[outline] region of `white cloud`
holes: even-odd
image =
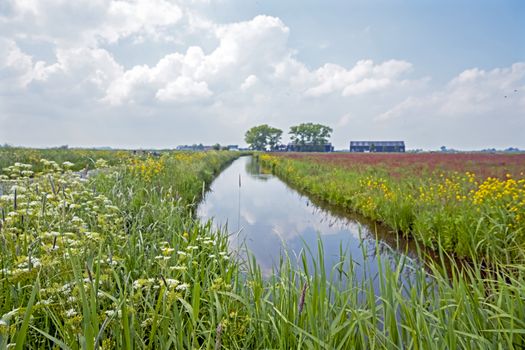
[[[166,87],[159,90],[156,94],[156,98],[163,102],[170,101],[190,101],[194,99],[211,96],[212,92],[208,88],[207,82],[198,82],[194,81],[187,77],[178,77],[175,81],[168,83]]]
[[[8,39],[4,39],[0,37],[0,78],[3,83],[0,87],[22,88],[22,87],[26,86],[31,79],[31,71],[33,64],[31,56],[23,53],[17,45],[15,41]]]
[[[468,149],[478,149],[490,147],[503,148],[511,146],[523,148],[523,131],[525,127],[525,63],[518,62],[509,67],[486,70],[475,68],[466,70],[455,77],[442,87],[422,93],[416,91],[382,113],[378,113],[374,122],[386,129],[405,129],[412,142],[423,146],[436,148],[444,144],[453,148]]]
[[[525,63],[519,61],[508,68],[498,68],[488,71],[476,68],[466,70],[455,77],[443,88],[423,96],[411,96],[379,116],[379,120],[385,120],[420,114],[422,118],[427,117],[460,117],[466,115],[479,115],[491,113],[497,114],[504,110],[512,109],[525,115],[525,97],[523,93],[525,81]]]
[[[390,60],[377,65],[371,60],[361,60],[350,70],[335,64],[327,64],[313,72],[314,75],[315,85],[306,91],[306,95],[317,97],[336,92],[340,93],[344,96],[348,96],[357,95],[384,89],[395,83],[397,78],[410,70],[412,66],[409,62],[396,60]]]
[[[34,80],[46,82],[55,79],[64,79],[72,83],[76,82],[79,83],[89,82],[103,89],[112,81],[122,74],[123,68],[117,63],[109,52],[103,49],[76,48],[74,49],[58,49],[56,54],[57,62],[47,66],[41,61],[36,64],[34,70]]]
[[[405,61],[391,60],[378,64],[370,60],[359,61],[351,70],[335,64],[329,64],[312,71],[294,57],[294,52],[287,44],[289,29],[278,18],[267,16],[259,16],[247,21],[211,27],[219,42],[217,47],[207,55],[201,47],[189,47],[185,54],[175,53],[164,56],[154,67],[136,66],[125,72],[122,77],[116,80],[108,90],[106,100],[114,104],[124,103],[128,101],[138,102],[134,91],[151,91],[141,95],[147,97],[141,102],[148,103],[147,98],[155,97],[161,101],[167,101],[167,91],[179,90],[180,84],[172,82],[183,76],[185,82],[192,81],[192,86],[207,86],[202,91],[220,91],[224,93],[238,89],[245,91],[261,80],[269,82],[269,86],[279,86],[308,96],[319,97],[336,91],[343,96],[359,95],[382,90],[403,82],[397,78],[411,69],[411,64]],[[195,96],[209,97],[209,93],[195,94]]]
[[[244,81],[241,86],[241,90],[247,90],[253,86],[258,82],[258,78],[255,75],[251,74],[253,75],[249,75]]]
[[[10,15],[1,17],[0,26],[4,31],[18,37],[32,37],[58,44],[78,47],[83,45],[94,46],[100,43],[114,43],[121,39],[134,35],[147,36],[154,39],[159,39],[169,35],[165,32],[167,28],[179,22],[183,14],[182,8],[175,3],[165,0],[77,0],[73,1],[63,0],[5,0],[10,10]]]
[[[241,77],[241,73],[256,71],[267,74],[273,72],[275,64],[279,62],[288,51],[286,44],[288,30],[279,19],[266,16],[258,16],[250,21],[235,23],[218,27],[215,32],[219,40],[218,47],[207,56],[202,48],[194,46],[188,48],[185,54],[175,53],[164,56],[154,67],[142,66],[136,66],[127,71],[120,77],[114,81],[108,89],[105,100],[115,104],[119,104],[131,100],[138,102],[134,93],[138,90],[151,92],[142,96],[156,97],[159,101],[179,100],[182,95],[181,89],[190,88],[188,96],[199,97],[208,97],[212,94],[209,87],[215,86],[221,91],[238,88],[242,84],[247,83]],[[254,84],[257,77],[248,78],[248,84]],[[141,102],[148,103],[147,99]]]
[[[170,2],[163,0],[136,0],[132,1],[111,1],[107,15],[108,17],[107,22],[93,35],[99,35],[110,42],[114,42],[123,37],[126,37],[136,33],[144,33],[154,38],[159,36],[159,28],[162,36],[162,28],[176,24],[182,18],[182,11],[180,7]]]
[[[289,52],[287,45],[289,30],[280,19],[268,16],[257,16],[251,20],[225,25],[218,28],[216,34],[220,41],[220,45],[210,56],[210,61],[214,63],[219,67],[235,64],[243,66],[252,66],[259,65],[266,66],[274,64],[282,60]]]

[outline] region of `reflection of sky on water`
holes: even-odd
[[[366,271],[367,276],[373,276],[377,273],[376,244],[378,244],[380,253],[385,259],[393,259],[400,254],[388,248],[384,242],[370,238],[375,236],[374,229],[355,220],[331,214],[310,202],[308,198],[301,195],[274,176],[260,173],[250,157],[242,157],[225,170],[212,184],[211,189],[198,209],[198,216],[203,220],[213,219],[216,226],[226,226],[230,235],[230,249],[242,251],[245,245],[255,257],[263,272],[268,275],[277,263],[284,249],[292,258],[299,255],[306,245],[311,249],[312,255],[317,256],[317,243],[319,237],[323,244],[327,273],[339,260],[341,247],[348,257],[352,257],[355,263],[357,278],[361,279]],[[239,188],[239,174],[241,179]],[[364,255],[369,256],[366,260]]]

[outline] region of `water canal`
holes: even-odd
[[[245,258],[247,252],[254,255],[264,275],[269,276],[276,267],[282,254],[287,253],[291,258],[293,263],[300,265],[300,253],[310,250],[308,254],[310,262],[318,256],[318,239],[322,242],[324,249],[324,263],[327,274],[341,261],[341,253],[354,261],[354,278],[361,280],[365,278],[372,278],[378,274],[378,253],[383,262],[390,262],[394,266],[403,262],[403,278],[409,279],[412,270],[421,266],[414,248],[407,241],[399,241],[394,234],[387,229],[354,214],[345,213],[318,203],[314,203],[307,197],[299,193],[275,176],[261,171],[256,160],[251,157],[241,157],[235,161],[216,178],[198,208],[197,215],[204,223],[211,219],[216,227],[226,230],[230,236],[230,249]]]

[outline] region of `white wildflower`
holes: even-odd
[[[27,191],[26,187],[24,187],[19,185],[15,185],[11,187],[11,192],[17,191],[17,193],[25,193]]]
[[[168,279],[164,280],[166,281],[168,287],[170,288],[177,287],[180,283],[180,281],[176,279]]]
[[[16,308],[5,314],[0,318],[5,321],[9,321],[12,317],[18,314],[20,310],[20,308]]]
[[[114,311],[116,310],[108,310],[104,312],[106,313],[105,314],[109,317],[114,317],[115,315],[120,318],[122,314],[122,311],[120,310]]]
[[[68,317],[72,317],[77,315],[77,313],[74,308],[72,308],[68,310],[65,313],[65,315]]]
[[[166,247],[164,248],[162,248],[162,252],[164,255],[168,255],[174,252],[175,250],[174,248]]]
[[[176,287],[176,290],[181,291],[187,290],[189,288],[189,284],[185,283],[181,284]]]

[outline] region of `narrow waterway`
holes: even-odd
[[[246,258],[246,250],[254,255],[264,275],[268,276],[277,265],[282,254],[287,253],[295,264],[301,265],[299,257],[302,251],[308,256],[310,263],[318,256],[318,239],[323,243],[325,268],[328,274],[334,265],[340,262],[341,253],[354,261],[354,278],[360,279],[377,277],[378,269],[377,254],[386,263],[390,262],[394,266],[402,261],[404,265],[403,277],[409,279],[414,267],[420,266],[413,247],[407,241],[400,241],[387,229],[354,214],[350,214],[315,202],[290,187],[274,175],[262,173],[255,159],[251,157],[242,157],[235,161],[217,177],[198,208],[197,215],[204,223],[211,219],[216,227],[227,230],[230,235],[230,249]]]

